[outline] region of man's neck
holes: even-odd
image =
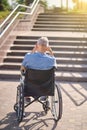
[[[36,51],[43,54],[45,53],[45,51],[41,50]]]

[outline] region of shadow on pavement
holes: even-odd
[[[26,114],[26,117],[24,117],[22,122],[19,124],[18,125],[16,114],[15,112],[10,112],[12,113],[8,113],[0,122],[0,129],[3,130],[36,130],[49,129],[50,127],[50,130],[55,130],[56,127],[58,123],[56,123],[53,119],[53,118],[44,117],[46,118],[44,119],[43,120],[43,116],[45,116],[43,112],[28,112],[24,113]]]
[[[87,101],[87,88],[86,84],[81,84],[79,83],[78,85],[73,83],[67,83],[69,84],[65,83],[66,84],[62,85],[59,83],[58,84],[59,86],[63,91],[71,100],[76,106],[79,106],[83,104]]]

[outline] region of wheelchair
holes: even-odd
[[[56,84],[55,79],[55,69],[53,68],[49,70],[41,70],[27,69],[25,74],[21,74],[20,79],[20,83],[17,88],[16,102],[14,106],[14,109],[16,113],[18,122],[20,123],[23,119],[24,115],[24,111],[26,107],[27,107],[36,101],[37,101],[42,104],[42,107],[45,113],[47,114],[48,110],[52,110],[51,111],[53,118],[56,122],[60,120],[58,119],[61,119],[62,115],[62,96],[61,91],[58,85]],[[32,97],[32,101],[31,101],[27,104],[24,103],[24,98],[29,96],[30,97]],[[41,95],[42,96],[46,96],[46,100],[44,102],[40,100]]]

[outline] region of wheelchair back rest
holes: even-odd
[[[42,83],[49,81],[50,79],[53,83],[54,79],[54,68],[53,68],[49,70],[39,70],[31,69],[27,69],[25,76],[25,79],[28,81],[34,82],[35,83],[39,83],[37,84]]]
[[[27,96],[39,96],[50,95],[54,95],[54,68],[53,68],[49,70],[40,70],[28,69],[26,72],[25,76],[25,80],[24,95]]]

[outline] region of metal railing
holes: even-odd
[[[33,15],[33,13],[35,10],[40,0],[34,0],[34,2],[31,4],[31,6],[21,5],[21,4],[18,4],[16,7],[4,21],[0,26],[0,39],[5,33],[13,23],[15,21],[20,14],[23,14],[23,15]],[[27,8],[27,9],[30,9],[30,12],[28,13],[27,12],[21,12],[19,11],[18,13],[17,10],[19,7]],[[15,12],[17,12],[16,14],[14,15],[14,17],[11,19],[12,16],[12,17]],[[8,23],[9,20],[11,21]],[[11,19],[11,20],[10,19]]]

